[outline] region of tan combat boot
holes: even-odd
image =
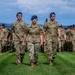
[[[53,61],[50,61],[50,65],[53,65]]]
[[[33,67],[34,67],[34,63],[30,63],[30,66]]]

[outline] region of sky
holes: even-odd
[[[27,24],[31,24],[31,19],[32,15],[37,15],[38,17],[38,24],[44,24],[46,18],[47,16],[48,20],[50,20],[49,15],[51,12],[55,12],[56,14],[56,22],[57,20],[60,24],[65,25],[71,25],[75,24],[75,0],[0,0],[0,23],[13,23],[17,20],[16,17],[16,13],[18,12],[22,12],[23,14],[23,19]]]

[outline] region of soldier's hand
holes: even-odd
[[[5,37],[4,41],[7,42],[7,39]]]
[[[12,39],[12,44],[14,44],[14,41]]]
[[[58,42],[60,42],[60,38],[58,36]]]
[[[26,45],[24,44],[26,43],[22,42],[22,46]]]

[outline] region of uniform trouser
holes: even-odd
[[[27,46],[29,53],[29,59],[30,63],[37,63],[38,57],[38,53],[40,49],[40,43],[36,43],[28,42],[27,44],[28,48]]]
[[[6,44],[7,46],[7,41],[6,43],[3,39],[2,43],[2,47],[4,52],[8,50],[5,50],[8,48],[5,49]]]
[[[23,62],[24,54],[25,56],[25,46],[20,45],[23,43],[21,42],[16,41],[15,43],[14,41],[14,45],[16,57],[16,63],[19,64]]]
[[[65,50],[68,51],[72,51],[73,49],[73,47],[72,42],[66,42],[66,46]]]
[[[11,40],[10,45],[10,50],[11,52],[15,51],[14,49],[14,45]]]
[[[64,41],[60,41],[59,43],[58,41],[58,48],[59,52],[63,51],[64,49]]]
[[[54,61],[56,54],[57,46],[57,42],[53,42],[48,40],[46,42],[46,52],[48,56],[48,60],[50,61]]]
[[[75,40],[72,41],[73,47],[73,52],[75,52]]]
[[[5,40],[0,40],[0,52],[2,52],[2,50],[4,47],[6,42],[3,41]]]

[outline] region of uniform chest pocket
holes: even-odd
[[[15,30],[19,30],[19,26],[17,24],[15,27]]]
[[[52,29],[56,29],[58,28],[54,25],[53,24]]]
[[[30,28],[29,31],[35,33],[39,31],[40,30],[36,27],[34,28]]]
[[[51,25],[53,26],[48,26],[49,31],[50,29],[53,30],[57,29],[56,26],[55,26]]]

